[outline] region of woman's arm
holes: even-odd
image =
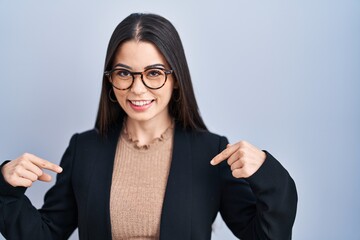
[[[33,206],[28,198],[24,194],[27,188],[23,187],[14,187],[5,180],[3,174],[0,174],[0,230],[6,239],[37,239],[41,240],[56,239],[67,239],[77,226],[77,208],[71,182],[72,169],[73,159],[75,154],[76,142],[76,134],[71,139],[69,146],[64,153],[60,166],[64,169],[62,173],[57,175],[57,179],[56,184],[45,194],[45,202],[42,209],[38,210]],[[10,163],[6,162],[3,166]]]
[[[248,176],[244,177],[237,177],[241,170],[234,174],[235,167],[228,166],[235,161],[224,161],[220,163],[220,173],[222,177],[222,199],[220,212],[224,220],[235,235],[244,240],[262,240],[260,239],[287,240],[291,238],[292,227],[295,219],[297,204],[297,194],[294,181],[283,167],[273,156],[265,152],[265,159],[259,166],[259,168],[254,167],[255,172],[247,171]],[[221,149],[225,148],[227,144],[226,137],[221,140]],[[243,162],[241,167],[246,166]]]

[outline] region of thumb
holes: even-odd
[[[246,178],[247,175],[246,175],[245,171],[241,168],[237,169],[236,169],[232,171],[232,173],[233,177],[238,178]]]
[[[50,182],[52,179],[52,177],[48,174],[47,173],[43,173],[38,179],[38,180],[46,182]]]

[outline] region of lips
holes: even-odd
[[[152,106],[152,103],[156,100],[128,100],[129,104],[129,105],[134,111],[141,112],[145,111]]]

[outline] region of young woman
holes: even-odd
[[[73,136],[59,166],[31,154],[24,154],[16,159],[2,163],[0,182],[0,231],[8,239],[67,239],[78,226],[80,239],[210,239],[213,221],[219,211],[233,234],[242,239],[290,239],[297,206],[297,195],[294,182],[288,173],[274,157],[245,141],[229,144],[226,138],[209,132],[199,113],[181,40],[172,24],[161,16],[150,14],[131,14],[118,25],[110,40],[107,52],[99,109],[94,129]],[[56,184],[46,193],[44,206],[37,211],[23,193],[36,180],[49,181],[50,177],[42,169],[48,169],[58,173]]]

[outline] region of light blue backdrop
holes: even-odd
[[[209,128],[213,131],[227,136],[231,142],[243,139],[272,152],[290,172],[297,183],[299,198],[298,212],[293,233],[294,240],[343,239],[360,239],[359,225],[360,207],[360,153],[360,1],[352,0],[250,1],[110,1],[69,1],[10,1],[0,0],[0,160],[15,158],[24,152],[31,152],[51,161],[58,162],[73,133],[80,132],[93,127],[97,110],[106,47],[114,27],[125,17],[133,12],[153,12],[163,15],[173,22],[181,35],[188,59],[201,112]],[[40,208],[44,194],[51,184],[37,183],[26,192],[36,206]],[[220,219],[215,222],[213,239],[235,239]]]

